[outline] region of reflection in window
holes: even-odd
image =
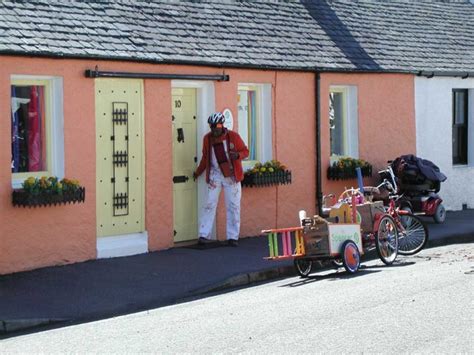
[[[346,155],[344,137],[344,123],[345,125],[344,109],[343,105],[344,101],[343,92],[331,92],[330,95],[329,116],[330,124],[330,139],[331,155]]]
[[[357,158],[359,154],[358,143],[358,119],[357,86],[331,86],[329,93],[329,103],[330,151],[331,157],[336,158],[343,156]]]
[[[11,85],[11,123],[12,145],[11,169],[12,173],[46,171],[46,143],[45,86],[30,85],[26,86],[20,85]]]
[[[257,148],[258,130],[257,97],[258,97],[256,89],[239,89],[238,94],[239,94],[238,101],[238,111],[239,133],[249,149],[249,155],[248,160],[257,160]]]

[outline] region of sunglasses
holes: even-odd
[[[223,128],[223,124],[222,123],[218,123],[216,124],[211,124],[210,127],[213,128]]]

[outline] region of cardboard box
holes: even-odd
[[[328,225],[324,223],[320,224],[316,224],[312,226],[305,227],[303,233],[303,238],[305,245],[305,254],[308,256],[329,256],[329,243],[328,236],[329,234],[328,229]]]
[[[366,203],[356,206],[358,212],[359,212],[361,219],[361,229],[363,233],[369,233],[373,231],[374,220],[377,213],[384,213],[383,202],[381,201],[376,201],[378,202]]]

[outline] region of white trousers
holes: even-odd
[[[224,189],[227,221],[226,228],[227,236],[227,240],[233,239],[236,240],[239,238],[240,228],[240,212],[241,190],[241,182],[236,182],[234,177],[225,178],[219,168],[212,167],[210,171],[210,181],[207,185],[207,199],[200,214],[199,232],[199,236],[210,240],[212,229],[214,223],[219,196],[223,186]]]

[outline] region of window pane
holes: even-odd
[[[452,139],[453,164],[467,164],[468,138],[468,122],[467,118],[468,114],[467,109],[468,105],[467,104],[468,90],[453,90],[453,116]]]
[[[11,117],[12,151],[11,168],[13,173],[26,172],[34,172],[47,170],[46,161],[45,121],[45,111],[44,86],[21,86],[11,85]]]
[[[331,155],[345,155],[344,142],[344,121],[343,98],[343,93],[331,92],[330,95],[329,116],[330,124],[330,139]]]
[[[257,90],[239,90],[238,105],[238,111],[239,133],[247,146],[249,150],[249,157],[246,159],[253,160],[257,160]]]
[[[462,90],[464,91],[454,91],[454,124],[463,124],[466,122],[467,114],[466,110],[467,108],[467,89],[466,91]]]

